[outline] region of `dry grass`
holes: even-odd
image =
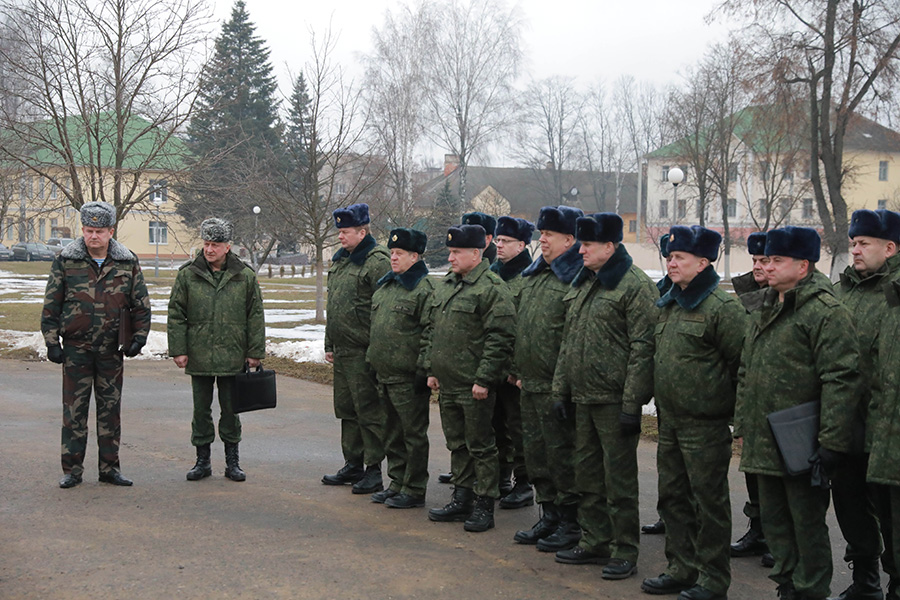
[[[30,303],[7,302],[0,305],[0,329],[5,329],[15,331],[33,332],[40,330],[40,324],[42,304],[30,302]]]
[[[269,355],[264,361],[265,367],[274,370],[280,375],[286,376],[322,384],[329,385],[333,384],[333,367],[329,364],[315,363],[309,362],[299,363],[287,358],[273,356]]]

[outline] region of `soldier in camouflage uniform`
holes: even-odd
[[[516,377],[511,374],[498,387],[493,421],[500,464],[500,507],[506,509],[522,508],[534,504],[534,495],[524,463],[520,401],[520,389],[515,385]],[[495,240],[497,247],[497,259],[490,267],[508,285],[516,306],[518,306],[523,279],[519,274],[531,264],[531,255],[527,248],[533,235],[534,225],[524,219],[505,216],[498,219]],[[511,476],[515,476],[515,487],[511,481]]]
[[[430,388],[439,391],[442,426],[451,458],[452,481],[455,486],[452,500],[442,508],[429,510],[429,519],[435,521],[464,521],[466,531],[486,531],[494,526],[494,500],[499,497],[497,452],[491,420],[493,416],[497,385],[509,374],[509,362],[513,349],[515,326],[515,309],[508,288],[481,257],[485,242],[485,231],[479,224],[449,228],[447,239],[451,272],[436,285],[432,301],[433,325],[424,360]]]
[[[847,546],[844,559],[852,564],[853,583],[836,600],[880,600],[884,597],[880,585],[879,558],[882,552],[882,543],[875,511],[875,492],[873,486],[866,486],[865,476],[872,440],[867,434],[870,429],[868,415],[871,398],[871,383],[874,379],[879,333],[888,306],[883,288],[885,282],[896,278],[900,272],[900,256],[897,252],[900,241],[900,213],[884,210],[857,210],[852,215],[849,231],[853,264],[846,268],[836,287],[838,297],[850,311],[854,321],[860,350],[860,372],[863,384],[863,393],[854,430],[853,450],[844,464],[840,465],[833,479],[832,492],[835,513]]]
[[[800,600],[823,599],[828,595],[832,573],[831,549],[825,516],[830,498],[824,481],[812,481],[809,475],[787,477],[767,417],[770,413],[809,402],[821,401],[818,453],[815,458],[826,475],[833,472],[842,455],[851,449],[852,420],[858,404],[859,356],[850,313],[835,296],[831,281],[814,267],[819,258],[820,238],[814,229],[790,226],[768,231],[765,252],[771,262],[765,267],[769,284],[761,310],[751,313],[739,374],[734,436],[744,438],[740,470],[758,474],[762,520],[769,548],[777,562],[769,575],[778,585],[779,597]]]
[[[485,259],[491,264],[495,262],[497,255],[497,247],[494,241],[493,242],[497,224],[497,220],[492,216],[482,212],[475,211],[475,212],[466,213],[462,216],[461,225],[479,225],[483,227],[486,233],[485,240],[485,247],[482,256]]]
[[[643,580],[642,589],[651,594],[678,593],[681,600],[725,600],[731,579],[728,548],[731,534],[731,510],[728,481],[732,442],[729,425],[733,416],[737,375],[746,323],[746,312],[738,300],[718,287],[719,278],[712,264],[718,255],[722,237],[716,232],[702,227],[673,226],[669,232],[667,272],[674,285],[656,303],[661,309],[655,333],[654,378],[654,396],[660,420],[657,460],[659,497],[658,511],[666,526],[666,556],[668,563],[663,575]]]
[[[521,395],[521,406],[525,462],[541,511],[540,520],[529,530],[517,531],[513,539],[520,544],[536,544],[541,551],[554,552],[572,547],[580,541],[581,531],[577,521],[578,494],[576,490],[573,458],[575,439],[574,412],[570,399],[555,404],[552,389],[553,376],[563,338],[566,310],[563,298],[571,288],[571,283],[583,265],[579,244],[575,239],[576,219],[584,214],[580,209],[563,206],[541,208],[537,224],[540,231],[541,255],[522,274],[522,287],[518,304],[515,361]]]
[[[324,475],[322,483],[328,485],[353,484],[353,494],[370,494],[384,489],[380,463],[385,456],[383,443],[385,412],[378,395],[374,371],[365,358],[370,339],[372,297],[379,279],[391,270],[389,252],[369,234],[369,206],[361,202],[332,212],[342,248],[333,256],[328,278],[327,316],[325,338],[326,360],[334,364],[334,414],[341,422],[341,444],[345,465],[333,475]]]
[[[370,337],[367,359],[376,372],[379,392],[386,410],[385,441],[390,487],[372,495],[372,501],[393,508],[410,508],[424,506],[428,477],[429,442],[428,438],[430,390],[424,368],[424,350],[427,345],[426,331],[430,325],[432,284],[425,261],[420,259],[426,248],[427,238],[424,233],[411,229],[399,228],[391,231],[387,245],[391,253],[391,271],[378,280],[378,288],[373,295]]]
[[[224,442],[226,461],[225,476],[234,481],[245,481],[246,475],[239,465],[239,446],[242,431],[239,416],[233,412],[233,388],[235,376],[246,364],[255,369],[265,355],[265,326],[261,294],[255,272],[231,252],[232,227],[222,219],[212,218],[202,222],[200,230],[204,250],[193,259],[180,267],[170,294],[167,325],[168,352],[177,366],[190,375],[193,395],[192,444],[196,449],[196,462],[186,475],[186,480],[195,481],[212,475],[210,445],[216,438],[212,415],[213,388],[217,387],[220,410],[219,437]]]
[[[601,576],[606,579],[625,579],[637,572],[639,535],[637,447],[641,426],[641,410],[652,396],[653,340],[658,289],[642,270],[636,267],[622,242],[623,220],[613,213],[599,213],[577,219],[577,233],[584,265],[563,301],[568,305],[563,343],[553,381],[553,393],[560,402],[570,397],[575,402],[576,438],[575,461],[576,484],[580,494],[578,520],[584,533],[577,547],[556,552],[556,561],[569,564],[605,564]]]
[[[63,365],[63,413],[61,462],[64,475],[59,484],[64,489],[81,484],[88,432],[87,422],[92,389],[95,397],[99,456],[99,481],[128,487],[134,483],[121,474],[118,454],[121,428],[120,414],[123,370],[123,356],[137,356],[146,342],[150,327],[150,302],[138,259],[130,250],[112,238],[116,221],[116,209],[106,202],[91,202],[83,205],[81,211],[83,235],[65,248],[54,260],[46,288],[41,324],[49,360]],[[129,310],[133,335],[123,348],[119,346],[120,320],[129,316]]]

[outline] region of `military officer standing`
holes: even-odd
[[[845,269],[836,288],[837,295],[853,316],[860,352],[860,370],[863,392],[855,422],[853,447],[845,462],[838,467],[832,482],[832,495],[835,513],[847,546],[844,559],[852,564],[853,584],[838,596],[836,600],[881,600],[883,593],[880,586],[879,560],[882,550],[878,521],[875,515],[874,488],[866,485],[865,478],[872,439],[867,434],[870,422],[868,416],[871,399],[871,383],[874,379],[879,334],[888,306],[883,287],[885,283],[896,278],[900,272],[900,257],[897,253],[900,242],[900,213],[884,210],[857,210],[852,214],[849,233],[853,263]]]
[[[553,376],[562,342],[567,308],[562,300],[571,288],[571,283],[583,265],[579,244],[575,239],[576,219],[584,214],[580,209],[564,206],[548,206],[541,209],[537,224],[540,234],[541,255],[522,274],[522,287],[518,304],[515,361],[521,392],[521,406],[525,463],[541,509],[540,520],[529,530],[517,531],[513,539],[520,544],[536,544],[539,549],[550,552],[571,548],[580,541],[581,531],[577,521],[577,500],[573,458],[575,439],[574,408],[569,397],[555,404],[552,392]]]
[[[475,212],[465,213],[461,220],[461,225],[479,225],[483,227],[485,231],[485,247],[482,256],[485,259],[492,265],[497,258],[497,247],[494,241],[493,241],[497,224],[497,220],[492,216],[482,212],[474,211]]]
[[[584,266],[575,279],[564,301],[568,305],[563,343],[554,377],[553,392],[559,401],[571,397],[576,407],[575,475],[579,494],[578,521],[584,531],[581,540],[574,548],[557,552],[556,561],[570,564],[605,564],[601,576],[606,579],[625,579],[637,572],[639,535],[637,445],[641,428],[641,407],[651,399],[653,384],[653,333],[657,311],[654,304],[659,295],[656,286],[642,270],[636,267],[622,242],[623,226],[621,217],[612,213],[598,213],[577,219],[576,237],[580,242]]]
[[[831,546],[825,517],[830,495],[825,485],[813,486],[810,475],[787,477],[767,417],[770,413],[814,401],[821,401],[818,460],[826,474],[831,474],[843,455],[851,449],[852,421],[858,402],[858,352],[851,315],[835,296],[831,281],[814,267],[820,252],[820,238],[814,229],[789,226],[767,232],[765,253],[771,259],[765,268],[769,285],[761,308],[750,314],[751,323],[746,336],[739,375],[734,436],[744,438],[740,470],[759,475],[761,516],[769,548],[776,561],[769,577],[778,584],[779,596],[803,600],[822,599],[828,596],[832,572]]]
[[[659,439],[657,456],[659,500],[658,511],[666,526],[666,556],[668,563],[663,575],[643,580],[642,589],[651,594],[679,593],[682,600],[725,600],[730,583],[729,546],[731,530],[731,509],[728,484],[728,471],[731,457],[732,437],[729,425],[733,417],[738,368],[746,323],[746,312],[739,301],[718,287],[719,277],[711,263],[716,260],[721,242],[720,233],[701,227],[672,226],[669,237],[667,271],[674,286],[656,302],[661,309],[655,333],[654,375],[654,396],[659,416]]]
[[[428,388],[424,364],[424,352],[427,342],[425,334],[430,322],[432,292],[434,285],[428,277],[428,269],[421,257],[427,245],[427,235],[414,229],[398,228],[390,232],[387,245],[391,254],[391,271],[378,280],[379,287],[373,295],[371,331],[367,359],[376,372],[379,393],[386,411],[385,441],[390,487],[373,494],[372,500],[392,508],[411,508],[424,506],[428,477],[429,442],[428,437],[430,388]]]
[[[326,360],[334,364],[334,414],[341,422],[341,445],[345,464],[335,475],[324,475],[322,483],[328,485],[353,484],[353,494],[370,494],[384,489],[380,463],[384,458],[383,435],[385,412],[378,395],[374,373],[365,359],[370,337],[372,298],[380,278],[391,269],[389,251],[375,242],[369,231],[370,219],[368,205],[360,203],[332,212],[341,248],[333,256],[328,278],[327,316],[325,338]]]
[[[508,288],[481,257],[485,242],[485,231],[479,224],[449,228],[447,239],[451,272],[436,285],[432,304],[433,324],[425,359],[429,387],[440,392],[439,398],[442,426],[451,458],[452,482],[455,486],[451,501],[442,508],[429,510],[429,519],[433,521],[464,521],[466,531],[486,531],[494,526],[494,500],[499,497],[497,451],[491,422],[498,385],[508,374],[515,333],[515,309]]]
[[[82,482],[88,431],[87,423],[92,389],[95,398],[99,457],[99,481],[129,487],[133,482],[121,474],[118,454],[121,429],[120,411],[123,374],[123,356],[137,356],[146,342],[150,327],[150,303],[142,272],[137,257],[112,237],[116,223],[116,208],[105,202],[88,202],[81,207],[82,236],[69,245],[54,259],[47,284],[41,320],[41,328],[50,361],[63,365],[63,413],[61,461],[64,475],[59,483],[61,488],[71,488]],[[129,319],[133,335],[123,348],[119,346],[121,319]]]
[[[534,493],[528,478],[524,462],[520,402],[520,392],[513,374],[498,386],[493,422],[498,450],[500,469],[500,507],[506,509],[522,508],[534,504]],[[498,219],[495,240],[497,248],[497,259],[490,267],[508,285],[516,306],[518,306],[523,280],[521,276],[522,271],[531,264],[531,256],[527,246],[531,241],[535,225],[524,219],[504,216]],[[515,487],[510,481],[514,475]]]

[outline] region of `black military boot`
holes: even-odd
[[[348,460],[345,465],[334,474],[327,474],[323,476],[322,483],[326,485],[331,485],[335,486],[349,484],[354,484],[364,477],[364,471],[362,465]]]
[[[192,469],[187,472],[186,479],[190,481],[196,481],[212,475],[211,462],[211,454],[210,443],[196,447],[196,453],[197,459],[195,464]]]
[[[453,494],[450,502],[442,508],[438,508],[430,509],[428,516],[430,521],[445,522],[454,522],[465,521],[469,518],[473,511],[474,495],[473,490],[456,486],[454,489]]]
[[[237,482],[241,482],[246,480],[246,476],[239,464],[239,456],[238,443],[231,443],[225,442],[225,447],[226,465],[225,476],[230,479]]]
[[[533,545],[538,543],[539,540],[548,536],[555,532],[558,526],[560,517],[557,507],[551,502],[541,503],[541,519],[529,530],[521,530],[516,532],[514,536],[514,541],[521,544]]]
[[[522,471],[521,476],[517,475],[515,480],[515,484],[511,492],[502,497],[499,503],[501,509],[514,509],[527,507],[534,505],[534,491],[526,475]]]
[[[577,545],[581,538],[582,534],[581,528],[577,522],[577,506],[573,504],[559,507],[560,513],[560,520],[557,529],[550,535],[537,541],[537,547],[539,551],[546,552],[556,552],[572,548]]]
[[[852,574],[852,584],[838,596],[829,600],[884,600],[884,594],[880,586],[880,573],[878,559],[858,559],[851,562]]]
[[[747,532],[736,542],[730,545],[730,553],[732,557],[737,557],[760,556],[768,552],[768,547],[762,529],[760,517],[755,517],[750,519],[750,526]]]
[[[494,527],[494,499],[486,496],[476,496],[474,509],[470,517],[464,523],[464,530],[472,532],[483,532]]]
[[[383,489],[383,478],[380,463],[366,467],[364,475],[360,480],[353,485],[351,490],[353,494],[372,494]]]
[[[503,498],[513,490],[513,484],[512,479],[513,469],[511,465],[501,465],[499,469],[499,489],[500,497]]]

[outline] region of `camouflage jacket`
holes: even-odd
[[[661,418],[674,423],[683,417],[699,419],[729,419],[733,416],[739,364],[744,337],[747,326],[747,314],[738,300],[718,287],[719,278],[711,264],[683,290],[675,285],[656,303],[661,309],[655,331],[654,377],[654,397]]]
[[[389,253],[385,247],[378,245],[372,235],[367,235],[352,253],[342,249],[335,253],[329,270],[327,283],[328,289],[326,312],[325,352],[346,353],[364,353],[369,344],[372,298],[380,278],[391,270]]]
[[[752,271],[732,279],[733,289],[744,306],[747,312],[752,312],[761,308],[765,293],[766,286],[761,286],[755,281]]]
[[[886,307],[880,323],[882,331],[878,338],[878,350],[875,366],[876,382],[872,390],[872,397],[869,407],[869,419],[868,424],[871,443],[867,479],[871,482],[895,486],[900,485],[900,470],[897,465],[900,461],[900,274],[894,272],[882,288],[885,299]]]
[[[265,355],[265,325],[261,294],[255,272],[230,251],[226,257],[225,267],[218,277],[211,271],[202,253],[180,268],[172,288],[168,306],[167,334],[169,356],[187,355],[189,361],[184,373],[202,376],[231,376],[242,370],[246,358],[264,359]]]
[[[490,265],[490,269],[498,275],[507,285],[513,297],[515,305],[518,306],[523,280],[520,274],[532,263],[530,253],[526,247],[522,252],[505,263],[498,260]]]
[[[620,245],[608,262],[596,274],[582,267],[564,301],[567,307],[563,342],[555,371],[552,391],[557,397],[570,397],[575,403],[592,404],[621,404],[623,412],[632,415],[640,415],[642,406],[651,399],[653,388],[654,327],[658,311],[654,305],[659,295],[654,282],[634,264],[624,245]]]
[[[863,278],[851,265],[842,273],[839,282],[835,284],[836,295],[849,310],[855,325],[859,345],[860,357],[859,368],[863,384],[863,398],[859,405],[858,424],[859,429],[865,429],[865,434],[859,431],[858,436],[865,438],[864,449],[870,448],[872,440],[869,430],[865,427],[871,396],[870,385],[875,379],[875,365],[878,359],[878,340],[882,322],[888,308],[884,287],[900,274],[900,255],[894,255],[887,260],[881,269]],[[855,440],[857,444],[856,450],[860,451],[864,448],[859,446],[863,440]]]
[[[487,261],[483,261],[463,277],[451,272],[436,284],[432,300],[432,328],[427,345],[424,365],[428,374],[438,378],[442,392],[469,394],[474,383],[489,388],[496,388],[509,371],[515,332],[515,311],[511,295],[500,277],[490,271]]]
[[[47,345],[59,345],[61,337],[66,346],[109,352],[117,350],[121,309],[127,306],[131,311],[133,341],[144,344],[149,333],[151,318],[150,301],[142,272],[137,257],[122,244],[111,238],[107,257],[100,268],[90,256],[82,238],[79,238],[62,250],[53,262],[47,284],[41,320],[41,329]]]
[[[562,299],[571,289],[571,283],[584,264],[579,252],[580,244],[576,244],[549,264],[539,255],[535,262],[521,273],[522,286],[518,308],[515,350],[515,370],[524,390],[537,393],[551,393],[553,378],[562,341],[566,315],[566,306]]]
[[[394,383],[414,381],[417,371],[424,372],[424,350],[427,346],[426,336],[430,323],[432,292],[435,285],[428,276],[427,266],[421,260],[399,276],[391,271],[378,281],[379,287],[374,293],[372,301],[370,340],[366,356],[367,360],[375,370],[379,381],[385,383]]]
[[[827,449],[842,452],[850,451],[852,422],[859,395],[858,350],[850,313],[835,297],[831,281],[819,271],[813,270],[798,286],[786,292],[784,302],[779,302],[776,289],[767,290],[762,308],[750,314],[750,326],[746,336],[739,372],[734,435],[744,438],[741,462],[741,471],[777,476],[784,474],[775,441],[767,420],[767,414],[811,401],[821,400],[819,443]]]

